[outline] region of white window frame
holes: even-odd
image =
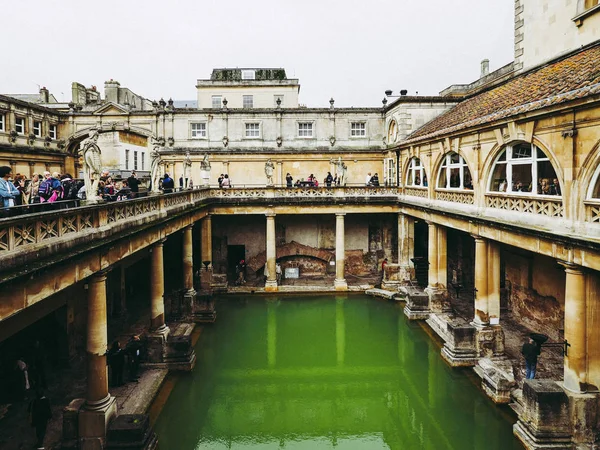
[[[134,150],[134,157],[133,164],[134,162],[133,169],[133,170],[137,171],[138,169],[138,151],[136,150]]]
[[[470,176],[470,171],[467,164],[462,155],[455,152],[450,152],[445,155],[438,174],[437,189],[450,190],[464,190],[471,191],[474,189],[465,187],[465,169]],[[458,187],[451,187],[451,175],[452,169],[459,169],[459,178],[460,182]],[[460,158],[458,162],[452,162],[452,156],[456,155]],[[471,182],[473,181],[471,175]]]
[[[21,117],[16,117],[15,120],[15,129],[18,135],[23,135],[25,134],[25,118]]]
[[[57,138],[57,125],[55,124],[51,124],[49,125],[48,134],[52,140],[56,140]]]
[[[190,122],[190,139],[207,139],[208,132],[207,128],[207,122]]]
[[[384,158],[384,186],[396,186],[397,179],[396,176],[396,157]]]
[[[6,115],[4,113],[0,113],[0,132],[5,132],[6,130],[6,118],[5,120]]]
[[[407,169],[407,173],[405,181],[406,186],[412,187],[423,188],[428,187],[424,185],[424,180],[427,176],[421,159],[416,157],[412,157],[410,161]],[[418,174],[420,182],[419,184],[415,184],[416,177]],[[428,177],[427,180],[429,182]]]
[[[518,142],[518,143],[507,145],[497,156],[492,167],[487,184],[487,193],[494,194],[498,194],[532,196],[540,196],[557,198],[562,196],[549,195],[543,194],[538,194],[537,190],[538,172],[538,162],[551,162],[544,151],[533,144]],[[513,166],[526,165],[531,165],[531,187],[530,192],[517,191],[513,191]],[[496,167],[501,164],[506,164],[506,191],[492,190],[493,179]],[[515,158],[513,154],[513,148],[522,145],[530,145],[531,149],[531,156],[524,158]],[[499,161],[503,154],[505,154],[505,161]],[[553,164],[552,167],[555,172],[555,177],[559,177]],[[539,151],[545,156],[543,158],[538,156]]]
[[[223,105],[222,104],[222,95],[212,95],[211,98],[211,105],[213,109],[221,109]],[[218,100],[218,104],[219,105],[215,106],[217,100]]]
[[[254,122],[244,122],[244,139],[262,139],[262,129],[261,122],[257,122],[253,121]],[[248,133],[251,132],[251,134]]]
[[[129,170],[129,161],[130,151],[129,149],[125,149],[125,170]]]
[[[314,121],[297,121],[297,137],[301,139],[314,139],[315,135],[314,130]]]
[[[242,70],[241,77],[242,75],[242,80],[255,80],[256,78],[256,74],[255,70],[251,69],[253,70]]]
[[[42,135],[42,122],[40,121],[34,120],[33,125],[33,134],[37,137],[41,137]]]
[[[354,121],[350,123],[350,137],[353,138],[362,138],[367,136],[367,123],[364,121]]]
[[[242,107],[245,109],[253,109],[254,107],[253,95],[247,94],[242,96]]]

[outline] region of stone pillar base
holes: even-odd
[[[193,288],[184,293],[182,301],[182,313],[183,317],[189,317],[193,314],[194,304],[195,298],[197,293]]]
[[[527,449],[543,450],[550,449],[572,449],[569,410],[569,399],[561,386],[553,380],[525,380],[523,387],[523,408],[519,416],[519,420],[513,427],[513,432]]]
[[[507,404],[511,402],[511,390],[516,387],[516,383],[514,379],[512,364],[509,359],[505,357],[499,358],[481,358],[473,369],[482,380],[482,388],[487,395],[496,403],[501,404]]]
[[[494,358],[498,358],[504,356],[504,333],[502,327],[499,325],[482,325],[472,321],[472,325],[476,328],[476,349],[479,357]]]
[[[166,350],[166,342],[169,335],[169,328],[165,325],[160,328],[156,330],[151,331],[146,337],[146,346],[148,358],[148,362],[153,363],[161,363],[164,361]]]
[[[196,297],[193,306],[193,310],[192,321],[195,323],[214,323],[216,320],[216,314],[215,305],[210,292],[200,292]]]
[[[136,414],[128,414],[124,415],[120,415],[113,420],[109,426],[107,434],[106,450],[130,449],[131,450],[153,450],[158,449],[158,437],[151,427],[148,415]]]
[[[200,273],[200,286],[201,290],[206,290],[206,291],[210,290],[212,285],[213,279],[213,271],[212,267],[207,268],[209,269],[202,269]]]
[[[442,358],[452,367],[467,367],[474,366],[477,361],[477,357],[475,339],[476,331],[474,327],[461,319],[451,319],[446,322],[446,331],[447,339],[442,349],[441,354]]]
[[[405,294],[407,303],[404,309],[404,313],[409,320],[423,320],[428,318],[430,314],[429,305],[429,296],[420,289],[410,286],[400,288]]]
[[[117,414],[117,403],[115,398],[109,395],[106,400],[99,404],[90,406],[86,404],[79,410],[78,419],[79,450],[96,450],[103,449],[105,445],[107,432],[109,423]]]
[[[448,313],[452,312],[452,308],[448,299],[448,293],[447,289],[443,288],[433,287],[427,287],[424,292],[428,295],[429,299],[429,308],[432,313]]]
[[[196,355],[192,345],[191,337],[195,324],[193,323],[176,323],[172,328],[155,332],[147,336],[148,362],[144,364],[145,367],[160,368],[166,368],[177,371],[191,371],[195,365],[196,359]]]
[[[276,280],[267,280],[265,284],[265,291],[268,292],[277,292],[278,290],[278,285]]]
[[[344,279],[335,279],[334,282],[334,287],[336,291],[346,291],[348,290],[348,286],[346,280]]]

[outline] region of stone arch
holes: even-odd
[[[430,175],[432,174],[428,174],[423,159],[419,156],[413,155],[406,159],[404,165],[404,169],[402,175],[402,186],[408,187],[412,187],[416,186],[421,187],[426,187],[422,184],[423,180],[421,180],[421,185],[407,185],[407,179],[411,165],[412,161],[417,159],[421,162],[422,171],[424,176],[427,180],[429,186],[431,186],[431,182]]]
[[[432,166],[432,177],[430,183],[434,188],[434,189],[438,189],[438,184],[439,172],[446,156],[453,153],[458,154],[462,158],[466,165],[472,180],[473,185],[473,189],[479,181],[474,179],[473,174],[474,173],[471,163],[459,149],[459,151],[449,150],[442,153],[437,157]],[[474,190],[468,190],[471,192]]]
[[[479,185],[483,188],[483,195],[489,191],[489,187],[490,177],[495,166],[495,163],[500,154],[510,145],[521,143],[526,143],[531,144],[543,151],[548,158],[554,169],[557,177],[561,186],[564,186],[563,168],[559,163],[555,153],[551,150],[549,146],[536,136],[533,136],[531,141],[520,139],[513,139],[507,140],[502,144],[496,144],[488,154],[482,164],[481,177],[482,184]],[[565,199],[565,193],[563,192],[562,198]]]
[[[600,139],[593,146],[583,163],[582,163],[578,178],[573,180],[572,193],[572,198],[578,199],[575,208],[575,217],[581,218],[582,221],[585,216],[585,208],[584,201],[589,200],[591,197],[593,188],[597,182],[600,182]]]
[[[277,247],[276,258],[278,260],[289,257],[298,256],[310,257],[321,260],[328,263],[336,257],[333,251],[318,249],[293,241]],[[265,266],[266,262],[266,250],[247,260],[247,267],[255,273]]]

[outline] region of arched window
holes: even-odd
[[[420,159],[415,157],[410,160],[409,166],[407,171],[406,186],[421,186],[425,187],[428,186],[428,182],[426,173],[424,168]]]
[[[471,175],[468,167],[462,156],[454,152],[450,152],[444,156],[438,177],[437,188],[442,189],[462,189],[473,190],[473,185]]]
[[[554,169],[546,154],[534,145],[526,143],[521,143],[508,146],[497,158],[493,169],[488,189],[492,192],[500,192],[536,195],[561,195],[561,188]]]

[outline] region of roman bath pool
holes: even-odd
[[[441,360],[439,347],[419,324],[405,320],[401,305],[360,295],[336,296],[243,296],[217,298],[218,321],[204,328],[196,346],[198,360],[193,373],[180,375],[155,424],[161,448],[182,450],[203,449],[370,449],[522,449],[512,433],[512,423],[516,421],[506,407],[497,407],[481,393],[470,369],[451,369]]]

